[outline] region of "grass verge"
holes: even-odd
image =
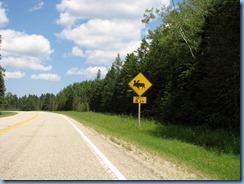
[[[3,111],[1,112],[0,113],[0,118],[3,117],[12,116],[18,113],[12,112]]]
[[[89,112],[76,112],[70,111],[68,112],[58,112],[75,119],[85,125],[91,127],[97,131],[108,136],[112,136],[148,150],[158,153],[163,156],[166,156],[173,159],[179,163],[182,163],[198,170],[218,180],[240,180],[240,154],[224,153],[218,151],[206,149],[202,146],[196,145],[185,141],[178,137],[174,138],[167,136],[163,136],[162,134],[168,135],[172,133],[167,132],[167,126],[160,125],[152,120],[141,120],[141,127],[138,129],[137,123],[137,119],[127,116],[120,116]]]

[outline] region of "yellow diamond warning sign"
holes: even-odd
[[[133,96],[133,103],[137,103],[146,104],[147,102],[147,97],[137,96]]]
[[[152,85],[148,79],[140,72],[137,76],[132,79],[128,84],[136,93],[140,96],[148,90]]]

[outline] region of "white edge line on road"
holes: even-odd
[[[109,168],[116,176],[119,180],[126,180],[126,179],[117,168],[113,165],[111,161],[109,161],[107,157],[102,153],[88,137],[84,135],[84,133],[75,125],[65,116],[64,115],[60,115],[69,122],[81,136],[86,143],[88,143],[88,144],[94,152]]]

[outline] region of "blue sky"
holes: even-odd
[[[122,59],[129,53],[137,49],[143,36],[150,27],[141,23],[141,20],[145,9],[157,6],[169,5],[170,0],[137,0],[133,1],[129,0],[27,0],[0,0],[0,33],[2,36],[2,43],[0,52],[2,56],[1,62],[1,66],[6,69],[5,76],[5,84],[7,91],[20,96],[31,94],[41,95],[43,93],[57,93],[68,85],[77,82],[94,79],[98,70],[102,71],[103,78],[111,66],[117,55],[119,53]],[[175,0],[175,3],[179,1]]]

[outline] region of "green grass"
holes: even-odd
[[[113,140],[120,139],[152,152],[157,153],[164,157],[170,158],[177,163],[187,165],[191,170],[195,169],[214,179],[227,180],[240,180],[240,154],[226,153],[218,151],[218,144],[216,148],[213,145],[211,150],[207,145],[200,146],[202,139],[211,139],[206,134],[213,136],[219,132],[209,131],[202,135],[199,128],[194,128],[190,131],[189,127],[178,126],[174,125],[160,125],[152,120],[141,120],[141,126],[139,129],[137,119],[127,116],[120,116],[89,112],[71,112],[59,112],[69,116],[77,120],[83,124],[92,128],[101,133],[111,137],[110,139]],[[216,136],[221,138],[220,135],[224,136],[223,141],[226,137],[222,131]],[[189,137],[195,137],[197,143],[193,143]],[[199,133],[199,139],[196,133]],[[236,148],[240,142],[235,145]],[[127,146],[129,151],[131,149]]]
[[[1,112],[0,113],[0,118],[3,117],[12,116],[18,113],[12,112],[3,111]]]
[[[240,154],[240,136],[235,134],[231,132],[227,132],[223,130],[211,130],[204,126],[192,126],[172,125],[164,125],[152,132],[153,135],[158,136],[163,138],[174,139],[182,140],[182,141],[190,143],[201,146],[209,150],[215,151],[221,153],[232,153],[238,155]]]

